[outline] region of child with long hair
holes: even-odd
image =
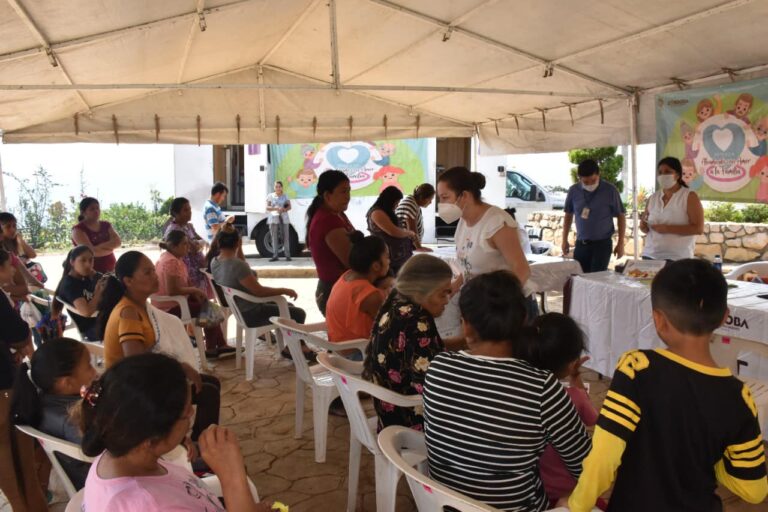
[[[184,439],[193,415],[193,393],[181,365],[175,360],[164,355],[147,353],[124,359],[116,364],[84,391],[80,409],[81,427],[83,431],[82,448],[86,455],[96,457],[86,481],[83,507],[90,512],[157,512],[167,510],[196,512],[225,511],[218,498],[190,471],[161,460],[161,456],[171,451]],[[250,493],[242,453],[235,434],[225,428],[212,425],[199,437],[202,457],[219,478],[227,508],[235,511],[268,512],[272,503],[255,503]]]
[[[11,415],[15,424],[28,425],[57,438],[80,444],[82,436],[78,425],[70,419],[70,410],[79,402],[81,387],[89,385],[98,374],[91,364],[90,354],[83,344],[70,338],[60,338],[44,343],[37,349],[29,362],[21,364],[15,381],[11,409]],[[75,460],[65,455],[57,454],[57,458],[77,491],[84,486],[90,464]]]
[[[82,337],[89,341],[100,341],[96,317],[94,316],[98,311],[98,306],[108,279],[102,274],[93,269],[94,256],[93,251],[90,247],[84,245],[73,248],[68,254],[63,263],[63,273],[55,292],[56,297],[60,298],[76,309],[69,312]],[[63,307],[62,302],[54,301],[52,307],[54,314],[59,314]]]

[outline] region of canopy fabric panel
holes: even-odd
[[[765,0],[611,0],[168,0],[102,1],[6,0],[0,7],[0,127],[5,142],[148,142],[216,144],[329,141],[338,140],[479,135],[482,154],[522,153],[630,143],[630,104],[638,104],[638,142],[655,142],[653,95],[670,89],[768,76],[768,52],[760,45],[768,4]]]

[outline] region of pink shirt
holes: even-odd
[[[160,257],[156,265],[156,270],[159,282],[158,295],[169,295],[166,280],[166,276],[174,276],[178,278],[180,286],[189,286],[188,270],[184,262],[166,250]],[[176,302],[158,302],[153,300],[152,302],[155,307],[167,311],[178,305]]]
[[[560,498],[571,493],[576,485],[576,481],[569,472],[555,449],[549,444],[539,459],[540,475],[548,497],[553,504]],[[591,403],[588,393],[583,389],[567,386],[566,390],[583,423],[588,427],[594,426],[597,422],[598,412]]]
[[[349,233],[355,230],[344,213],[336,214],[324,208],[320,208],[313,216],[309,228],[309,244],[311,255],[315,264],[319,279],[328,283],[335,283],[346,269],[344,265],[333,252],[325,240],[328,233],[340,228]]]
[[[178,512],[225,512],[225,509],[217,497],[209,491],[202,481],[187,470],[161,460],[157,462],[168,472],[165,476],[123,477],[104,479],[98,476],[98,472],[101,456],[98,456],[92,465],[86,481],[83,505],[83,512],[159,512],[163,511]]]

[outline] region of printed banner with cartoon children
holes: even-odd
[[[381,191],[390,186],[396,186],[405,193],[409,193],[427,178],[427,139],[407,139],[390,141],[363,141],[305,144],[291,144],[269,145],[271,166],[274,174],[274,180],[282,181],[287,195],[292,198],[313,198],[316,194],[316,185],[319,175],[326,170],[333,169],[345,172],[350,179],[353,196],[378,196]]]
[[[768,80],[754,80],[702,89],[688,90],[658,95],[656,101],[657,157],[676,156],[682,161],[684,181],[703,199],[720,201],[768,203]]]

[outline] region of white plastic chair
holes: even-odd
[[[318,363],[331,372],[333,380],[341,396],[350,424],[349,477],[347,511],[354,512],[356,507],[361,453],[361,446],[365,446],[374,456],[375,462],[376,508],[377,512],[395,512],[397,487],[401,474],[397,467],[391,464],[381,451],[377,441],[377,415],[368,418],[360,400],[360,393],[366,393],[379,399],[401,407],[414,407],[422,405],[422,395],[401,395],[359,377],[362,367],[362,362],[354,362],[340,356],[321,352],[318,356]],[[426,459],[425,452],[421,451],[415,453],[406,451],[401,454],[411,466],[419,464]]]
[[[198,326],[194,317],[192,317],[187,296],[179,295],[170,296],[162,295],[153,295],[149,298],[154,302],[174,302],[180,306],[180,318],[183,324],[192,326],[201,366],[202,370],[209,370],[205,350],[205,345],[203,331],[202,327]]]
[[[77,444],[48,435],[32,427],[24,425],[16,425],[17,429],[27,435],[37,440],[45,452],[49,459],[54,470],[61,480],[69,498],[72,499],[77,492],[74,486],[56,457],[56,453],[62,454],[83,462],[92,462],[93,458],[86,456]]]
[[[760,424],[764,439],[768,434],[768,382],[756,379],[747,378],[740,376],[738,378],[744,382],[749,388],[758,413],[758,420]]]
[[[401,426],[390,426],[381,431],[378,437],[378,444],[385,457],[405,475],[419,511],[426,512],[443,511],[447,505],[461,512],[498,512],[498,509],[463,495],[433,480],[417,469],[402,455],[405,450],[415,453],[421,453],[426,457],[426,449],[424,433]],[[569,512],[564,506],[549,510],[549,512]],[[591,512],[599,512],[598,508],[593,508]]]
[[[222,324],[222,329],[224,337],[228,342],[228,327],[229,319],[233,314],[233,313],[224,296],[219,290],[220,289],[213,278],[212,274],[205,269],[199,269],[202,274],[206,277],[208,284],[214,293],[215,300],[221,308],[224,316],[224,321]],[[240,325],[236,323],[235,333],[236,343],[237,346],[241,346],[242,342],[243,330]]]
[[[65,512],[82,512],[82,508],[84,497],[84,488],[71,497],[65,508]]]
[[[237,303],[236,298],[253,303],[275,303],[278,307],[280,316],[290,317],[287,300],[283,296],[257,297],[229,287],[221,286],[227,303],[235,316],[238,325],[245,333],[246,380],[252,380],[255,354],[255,344],[258,337],[264,335],[267,341],[271,341],[271,337],[274,326],[270,324],[258,327],[248,327]],[[240,368],[242,353],[242,339],[237,339],[236,350],[236,368]],[[281,338],[277,336],[278,349],[282,350],[283,346]]]
[[[313,425],[315,448],[315,460],[319,463],[325,462],[326,456],[326,445],[328,410],[331,403],[339,394],[329,372],[320,366],[310,367],[307,363],[302,348],[301,341],[327,351],[335,351],[356,349],[362,352],[369,341],[365,340],[355,340],[337,343],[331,343],[318,334],[326,329],[325,323],[309,324],[300,324],[286,316],[280,318],[274,317],[269,320],[279,328],[283,340],[290,352],[296,371],[296,396],[295,439],[301,438],[303,426],[305,386],[310,388],[312,392],[313,408]]]
[[[751,271],[760,274],[764,275],[768,275],[768,262],[762,261],[760,262],[756,262],[746,263],[734,268],[729,273],[725,275],[725,278],[734,280],[737,279],[746,273]]]

